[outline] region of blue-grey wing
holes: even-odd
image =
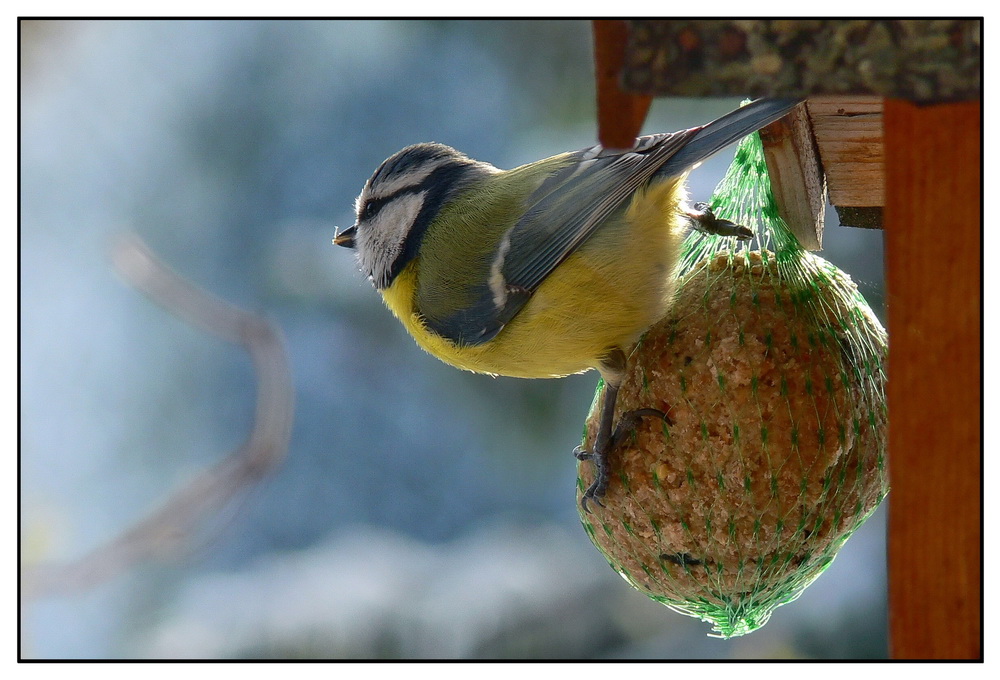
[[[509,243],[500,271],[509,288],[534,292],[549,273],[568,257],[655,175],[667,160],[683,147],[696,130],[687,130],[680,132],[640,137],[634,149],[609,151],[598,146],[578,153],[579,157],[573,165],[562,171],[563,177],[548,187],[545,182],[529,198],[529,208],[506,236]],[[506,308],[501,316],[512,317],[516,310]]]

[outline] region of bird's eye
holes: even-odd
[[[377,201],[373,200],[367,200],[364,205],[359,216],[361,220],[365,221],[370,220],[374,216],[378,209]]]

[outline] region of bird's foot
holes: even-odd
[[[749,228],[726,219],[718,218],[706,202],[697,202],[681,208],[683,213],[694,228],[704,233],[713,234],[729,237],[735,237],[739,240],[748,240],[754,237],[753,231]]]
[[[592,461],[595,468],[594,480],[581,497],[581,507],[585,512],[591,513],[587,503],[592,502],[604,508],[600,500],[605,494],[609,483],[609,455],[621,442],[626,436],[632,432],[642,417],[659,417],[668,425],[674,424],[667,414],[657,409],[649,408],[644,408],[626,412],[620,417],[612,437],[603,440],[599,435],[593,451],[586,450],[583,445],[576,447],[573,452],[575,457],[581,461]]]

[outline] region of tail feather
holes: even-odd
[[[705,125],[657,171],[656,175],[661,177],[682,173],[739,139],[785,116],[802,101],[797,99],[758,99],[727,114]]]

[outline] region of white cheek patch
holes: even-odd
[[[358,246],[357,251],[360,264],[364,272],[369,273],[375,282],[385,281],[394,263],[401,254],[407,237],[423,206],[427,191],[401,195],[381,208],[372,220],[359,224],[357,236]]]

